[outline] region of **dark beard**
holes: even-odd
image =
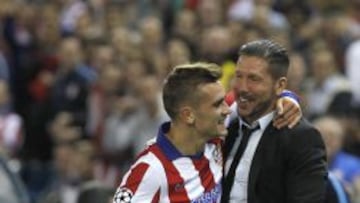
[[[275,107],[276,97],[275,97],[258,104],[257,107],[254,108],[253,112],[251,112],[251,114],[243,118],[242,119],[248,123],[250,124],[263,116],[271,110],[275,110]]]

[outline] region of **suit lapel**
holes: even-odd
[[[256,188],[257,181],[261,170],[262,168],[262,163],[264,152],[267,146],[268,147],[272,147],[267,144],[270,143],[271,136],[273,136],[275,130],[276,130],[272,125],[272,121],[267,127],[264,132],[260,140],[254,155],[251,165],[249,174],[248,187],[248,202],[250,203],[255,202],[256,197],[254,189]]]

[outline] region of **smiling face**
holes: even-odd
[[[221,136],[227,135],[227,129],[224,123],[226,117],[230,112],[229,106],[226,103],[224,99],[225,97],[225,91],[222,85],[218,82],[217,82],[200,85],[198,88],[199,93],[198,100],[194,102],[195,104],[192,109],[194,118],[193,126],[198,133],[206,139],[209,139]]]
[[[269,63],[264,59],[260,57],[243,55],[244,56],[239,57],[236,68],[236,73],[234,89],[236,101],[238,105],[238,113],[243,119],[249,123],[251,123],[256,120],[270,112],[274,110],[275,104],[277,98],[285,87],[286,83],[286,79],[283,77],[277,80],[274,79],[270,73],[269,67]]]
[[[225,90],[219,81],[222,74],[221,67],[212,63],[200,63],[184,64],[175,67],[168,76],[163,87],[163,103],[165,109],[172,121],[173,129],[177,129],[176,135],[179,134],[199,146],[210,139],[221,136],[225,136],[228,132],[224,123],[225,119],[230,112],[229,106],[225,102]]]

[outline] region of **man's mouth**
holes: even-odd
[[[225,119],[222,119],[218,121],[219,126],[220,125],[224,125],[225,121]]]
[[[240,96],[238,99],[238,102],[241,103],[246,103],[251,101],[251,98],[247,97]]]
[[[249,100],[245,98],[239,98],[239,101],[242,102],[247,102]]]

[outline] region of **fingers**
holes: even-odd
[[[300,120],[302,116],[302,111],[301,113],[300,107],[294,105],[289,103],[287,103],[284,105],[284,109],[281,115],[277,114],[273,122],[273,125],[277,128],[279,129],[284,127],[287,126],[290,128],[294,127],[299,121]]]
[[[302,118],[302,114],[298,115],[294,115],[293,114],[294,118],[290,118],[289,120],[294,120],[288,125],[288,129],[289,127],[290,129],[294,127],[300,120]]]
[[[282,115],[284,110],[283,107],[283,103],[287,103],[282,101],[284,100],[280,98],[280,99],[277,100],[276,105],[276,111],[278,115]]]
[[[287,121],[284,117],[283,117],[277,116],[279,117],[275,117],[277,118],[273,120],[273,126],[278,129],[280,129],[286,126],[288,122]]]
[[[300,112],[300,108],[291,103],[285,103],[284,105],[284,109],[282,114],[278,116],[282,116],[286,119],[287,119],[293,115],[296,114],[294,115],[298,115],[302,112]]]

